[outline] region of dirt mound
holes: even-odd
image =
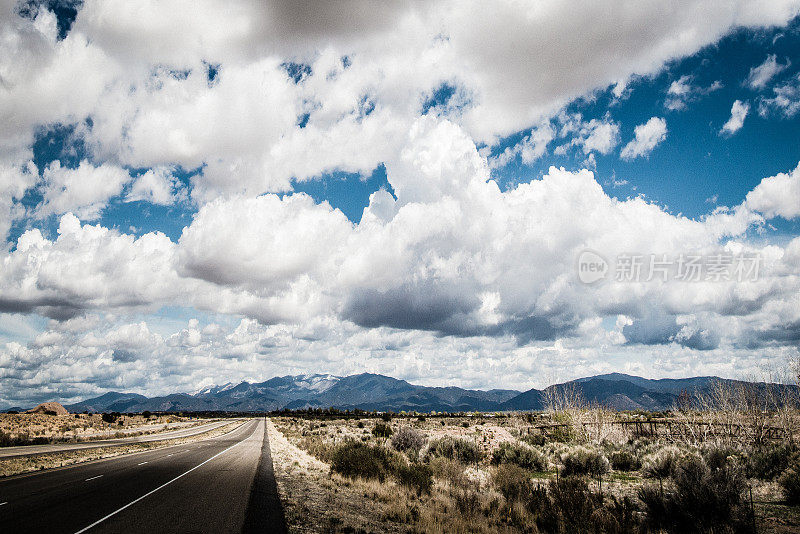
[[[55,415],[69,415],[69,413],[62,405],[57,402],[47,402],[41,404],[30,410],[26,413],[44,414]]]

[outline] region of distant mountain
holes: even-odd
[[[580,393],[583,400],[589,403],[595,403],[616,410],[637,410],[660,411],[671,409],[675,406],[681,393],[685,392],[693,396],[698,393],[707,393],[714,381],[720,381],[728,385],[740,384],[743,382],[710,376],[679,379],[649,379],[618,373],[613,373],[578,379],[562,384],[550,386],[544,390],[531,389],[501,404],[501,410],[543,410],[547,390],[572,386]],[[757,390],[763,392],[768,388],[782,387],[775,384],[755,383]]]
[[[550,386],[544,390],[532,389],[524,392],[498,389],[486,391],[449,387],[433,387],[414,385],[405,381],[382,375],[365,373],[344,377],[316,374],[276,377],[260,383],[245,382],[206,387],[193,394],[179,393],[150,398],[138,394],[110,392],[66,407],[70,412],[94,411],[140,412],[145,411],[248,411],[257,412],[287,409],[322,408],[355,409],[385,411],[450,412],[475,411],[515,411],[542,410],[549,390],[571,386],[577,390],[584,400],[618,410],[645,410],[658,411],[673,408],[683,390],[689,393],[708,391],[716,377],[701,377],[653,380],[619,373],[614,373],[578,379],[567,383]],[[779,386],[760,383],[759,389]],[[722,380],[727,383],[736,384],[733,380]]]
[[[134,393],[109,392],[97,397],[82,401],[77,403],[63,406],[70,412],[75,413],[81,413],[85,411],[92,412],[98,412],[117,411],[121,412],[128,411],[127,407],[140,402],[148,400],[146,396]]]
[[[177,393],[161,397],[148,398],[141,395],[112,392],[65,407],[72,412],[93,411],[116,411],[123,412],[162,411],[268,411],[284,409],[323,408],[405,411],[490,411],[499,409],[502,403],[518,395],[519,391],[498,389],[487,391],[471,390],[454,387],[431,387],[412,385],[405,381],[377,374],[364,374],[340,377],[334,375],[309,374],[303,375],[276,377],[260,383],[244,383],[205,387],[193,394]]]

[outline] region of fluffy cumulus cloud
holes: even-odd
[[[622,159],[629,160],[639,157],[645,157],[649,155],[657,145],[666,139],[667,133],[666,121],[662,118],[658,117],[653,117],[645,123],[639,125],[634,128],[634,138],[622,148],[620,155]]]
[[[800,164],[799,166],[789,173],[783,173],[763,179],[760,184],[749,193],[746,198],[746,205],[750,208],[761,213],[770,218],[778,216],[787,219],[795,218],[800,216]]]
[[[129,172],[119,167],[104,163],[97,167],[85,160],[75,169],[63,167],[57,159],[44,168],[43,174],[44,184],[43,201],[38,210],[39,215],[44,216],[69,212],[75,212],[82,220],[96,220],[110,198],[120,194],[124,186],[130,179]]]
[[[695,219],[673,214],[642,197],[621,200],[607,195],[591,170],[552,168],[529,182],[503,189],[492,178],[492,170],[518,158],[525,165],[569,151],[587,159],[616,152],[622,125],[609,115],[590,119],[563,109],[577,98],[660,71],[667,62],[693,53],[739,27],[781,26],[798,13],[798,2],[699,2],[678,6],[656,1],[624,3],[610,9],[595,2],[484,3],[436,2],[397,4],[378,11],[358,1],[333,4],[233,2],[222,10],[213,2],[180,3],[84,1],[69,32],[45,7],[20,15],[14,1],[2,0],[0,12],[0,234],[29,219],[57,221],[57,232],[21,226],[0,257],[0,313],[50,320],[38,333],[0,346],[0,405],[53,397],[71,399],[112,388],[161,393],[208,383],[307,371],[345,373],[369,370],[437,384],[447,379],[468,386],[497,386],[490,377],[503,374],[514,387],[541,385],[530,378],[566,365],[585,374],[610,370],[606,356],[629,360],[628,372],[642,372],[641,345],[651,347],[660,374],[733,373],[758,365],[752,346],[775,358],[796,349],[783,333],[797,327],[798,243],[752,246],[745,236],[775,217],[797,218],[797,171],[765,179],[741,204]],[[753,255],[763,259],[759,278],[748,282],[651,280],[580,282],[576,260],[588,248],[612,263],[620,256]],[[382,164],[389,184],[372,193],[358,223],[328,204],[292,189],[333,170],[366,175]],[[153,230],[137,237],[100,222],[109,203],[118,201],[146,213],[150,206],[190,205],[194,217],[175,240]],[[75,157],[34,165],[34,145],[44,128],[67,125],[84,148]],[[668,135],[665,119],[656,116],[638,127],[620,155],[626,160],[646,156]],[[793,96],[787,84],[759,105],[790,115]],[[165,325],[154,312],[187,308],[200,319]],[[697,90],[686,78],[669,95],[686,103]],[[514,134],[517,142],[488,158],[499,140]],[[725,355],[739,356],[738,370]]]
[[[174,170],[169,168],[159,167],[158,168],[150,169],[143,174],[136,178],[125,198],[127,202],[140,201],[144,201],[158,205],[169,205],[186,199],[186,189],[174,175]]]
[[[722,127],[719,134],[726,135],[732,135],[742,128],[744,121],[750,110],[750,104],[736,99],[733,104],[731,110],[731,116]]]

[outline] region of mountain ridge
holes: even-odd
[[[532,411],[544,409],[546,396],[555,388],[574,387],[588,403],[596,403],[612,409],[662,411],[674,407],[681,393],[707,392],[716,379],[731,384],[742,382],[710,376],[673,379],[649,379],[621,373],[612,373],[580,378],[564,383],[551,385],[542,390],[532,389],[523,392],[508,389],[473,390],[452,386],[423,386],[380,374],[363,373],[358,375],[340,376],[328,374],[289,375],[271,378],[262,382],[227,383],[220,386],[207,386],[193,393],[172,393],[164,396],[148,397],[135,393],[113,392],[65,406],[70,412],[217,411],[263,412],[287,409],[330,408],[371,411],[448,412],[491,411]],[[778,387],[764,383],[756,383],[759,388]]]

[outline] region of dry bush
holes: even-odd
[[[375,479],[382,482],[392,473],[393,468],[392,464],[395,460],[384,447],[377,447],[354,441],[350,441],[339,446],[333,451],[330,464],[332,471],[351,478],[361,478],[366,480]]]
[[[493,452],[491,462],[493,465],[512,464],[528,470],[542,472],[547,470],[548,466],[547,458],[540,451],[522,443],[518,443],[502,442],[498,448]]]
[[[654,530],[666,530],[672,532],[749,532],[753,530],[753,520],[752,511],[745,497],[747,482],[741,470],[735,467],[712,469],[700,458],[695,456],[688,456],[679,461],[671,477],[672,487],[669,491],[651,486],[645,486],[639,489],[639,497],[645,505],[648,523]]]
[[[435,457],[430,459],[429,464],[436,478],[447,482],[454,487],[466,487],[469,481],[465,473],[464,465],[460,461],[442,457]]]
[[[425,438],[421,433],[410,427],[406,426],[401,428],[392,436],[391,441],[392,447],[401,452],[409,452],[416,456],[425,444]]]
[[[482,449],[476,442],[461,438],[457,438],[450,436],[444,436],[430,441],[424,455],[425,459],[429,460],[436,457],[442,457],[457,460],[466,464],[474,464],[480,462],[483,458],[484,454]]]
[[[610,465],[608,460],[601,452],[580,446],[576,446],[561,454],[561,462],[563,466],[562,474],[567,477],[572,475],[583,476],[590,476],[597,479],[610,470]]]

